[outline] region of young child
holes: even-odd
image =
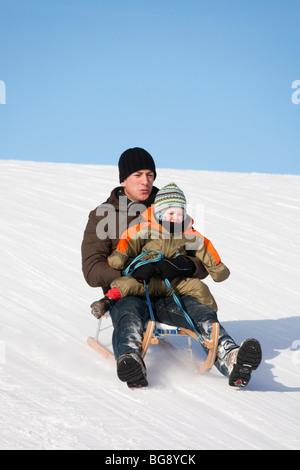
[[[182,274],[189,273],[184,277],[180,276],[170,280],[173,291],[178,295],[186,295],[194,297],[200,302],[211,307],[215,311],[217,311],[217,305],[207,285],[197,278],[191,277],[193,263],[188,257],[195,257],[200,260],[215,282],[220,282],[228,278],[230,273],[228,269],[222,262],[217,252],[210,241],[204,237],[192,227],[193,221],[190,216],[186,214],[186,199],[184,194],[175,183],[170,183],[158,191],[153,206],[149,207],[142,215],[142,222],[130,228],[123,233],[115,251],[108,258],[108,263],[114,268],[122,271],[131,260],[141,253],[151,250],[160,251],[166,260],[145,264],[143,278],[146,282],[149,296],[171,296],[172,293],[165,283],[162,274],[166,273],[165,269],[161,271],[162,263],[172,264],[172,260],[176,260],[176,267],[181,266]],[[111,288],[101,300],[94,302],[91,306],[93,315],[99,319],[106,311],[110,310],[116,301],[126,296],[145,296],[145,290],[144,283],[134,273],[130,276],[123,276],[111,282]],[[146,253],[144,260],[156,257],[157,253]],[[149,279],[145,274],[145,270],[149,272]]]

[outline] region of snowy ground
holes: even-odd
[[[208,281],[219,305],[219,319],[238,342],[249,336],[260,340],[263,348],[263,362],[245,390],[229,389],[226,379],[215,370],[206,375],[197,375],[186,353],[163,346],[151,346],[146,357],[149,381],[148,390],[131,390],[117,379],[113,362],[104,359],[86,344],[87,337],[94,334],[97,322],[90,314],[89,304],[102,295],[100,289],[91,289],[81,275],[80,246],[89,211],[105,200],[118,181],[117,168],[113,167],[7,161],[0,161],[0,295],[0,413],[0,449],[74,449],[137,450],[242,449],[300,449],[300,326],[299,316],[300,216],[300,176],[218,173],[170,170],[158,170],[157,187],[174,180],[186,192],[190,212],[197,219],[196,228],[212,240],[232,274],[222,285]],[[203,359],[201,348],[196,346],[196,357]],[[104,338],[108,343],[112,330],[106,330]]]

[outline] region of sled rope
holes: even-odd
[[[146,264],[158,262],[164,258],[163,254],[159,251],[155,250],[148,250],[144,252],[143,252],[135,258],[133,260],[129,265],[123,272],[124,276],[131,276],[132,273],[138,268]],[[143,261],[139,261],[142,260],[148,253],[157,253],[157,255],[155,258],[149,259]]]
[[[150,263],[154,263],[164,259],[163,255],[160,251],[154,250],[149,250],[144,252],[137,256],[123,272],[124,276],[129,276],[138,268],[142,266]],[[202,337],[196,329],[194,323],[191,318],[185,310],[182,305],[178,297],[175,293],[173,289],[169,280],[166,277],[164,280],[166,285],[171,292],[174,300],[176,304],[182,311],[184,315],[186,320],[193,330],[197,336],[199,342],[202,343],[206,340]],[[155,318],[153,312],[149,295],[145,280],[144,282],[145,290],[148,307],[151,320],[155,322]],[[144,260],[143,259],[148,253],[157,253],[157,256],[155,258]]]
[[[178,297],[172,288],[170,281],[166,278],[165,281],[166,284],[169,289],[172,293],[173,298],[175,302],[180,308],[183,311],[185,318],[196,334],[200,343],[204,342],[204,338],[202,337],[196,329],[193,321],[183,307]]]
[[[151,320],[155,322],[155,319],[152,307],[150,298],[146,284],[145,280],[144,282],[144,285],[145,289],[146,297],[149,311]]]

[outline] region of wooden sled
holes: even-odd
[[[182,336],[186,336],[188,340],[188,349],[192,352],[192,343],[191,339],[195,339],[198,343],[199,340],[195,332],[189,329],[173,327],[166,325],[157,324],[155,321],[150,320],[147,325],[142,345],[142,357],[144,358],[148,349],[150,344],[159,344],[160,341],[168,341],[169,336],[175,337],[179,335]],[[211,341],[204,337],[201,343],[208,351],[207,359],[204,363],[200,365],[198,369],[200,373],[202,373],[212,368],[215,361],[217,351],[219,335],[219,323],[213,323]],[[105,357],[114,361],[115,361],[114,353],[99,341],[99,337],[102,330],[101,329],[102,318],[99,319],[94,339],[93,337],[88,337],[87,342],[92,348]]]

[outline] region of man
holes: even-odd
[[[120,186],[113,190],[108,200],[90,213],[82,244],[82,268],[85,279],[91,287],[101,287],[105,295],[110,288],[111,282],[121,276],[121,272],[114,269],[107,263],[107,258],[116,248],[123,232],[129,227],[137,224],[140,216],[154,201],[158,189],[153,184],[156,177],[156,170],[153,158],[146,150],[137,147],[124,151],[118,162]],[[140,356],[144,327],[149,318],[149,313],[146,300],[140,297],[129,296],[117,301],[110,312],[114,329],[113,336],[113,347],[116,360],[118,377],[130,387],[148,386],[145,364]],[[261,351],[259,343],[253,339],[246,340],[239,347],[220,324],[219,341],[215,365],[222,374],[229,377],[229,384],[233,386],[245,386],[250,380],[251,372],[257,368],[261,360]],[[191,256],[178,256],[170,262],[164,260],[160,269],[162,278],[167,277],[170,281],[176,277],[196,277],[203,280],[208,274],[200,261]],[[213,323],[218,321],[216,311],[189,296],[182,296],[181,301],[200,334],[210,338]],[[179,327],[190,328],[181,309],[176,305],[172,297],[160,297],[151,299],[153,311],[157,321]],[[132,276],[140,282],[149,279],[156,269],[153,263],[138,268]]]

